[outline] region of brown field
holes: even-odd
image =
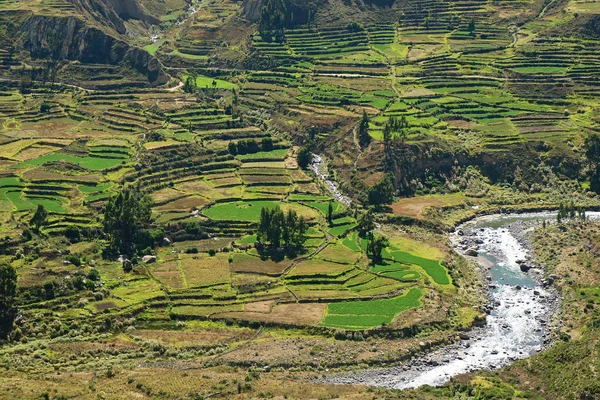
[[[219,254],[212,257],[204,255],[181,255],[181,265],[186,281],[188,287],[205,286],[221,283],[226,283],[230,281],[229,262],[226,254]]]
[[[28,171],[23,174],[24,177],[29,180],[46,180],[69,181],[98,182],[101,178],[100,175],[89,174],[83,175],[71,175],[63,174],[55,172],[47,171],[41,168],[37,168]]]
[[[242,184],[241,180],[238,177],[235,176],[231,177],[227,177],[211,180],[211,183],[216,187],[225,187],[241,185]]]
[[[184,282],[181,275],[179,270],[177,261],[171,261],[163,263],[155,264],[150,264],[149,268],[152,272],[154,276],[162,282],[167,285],[173,288],[184,288]]]
[[[442,201],[437,199],[431,198],[413,197],[415,198],[406,198],[402,199],[395,203],[391,205],[392,210],[395,215],[401,215],[416,218],[421,218],[421,214],[423,210],[427,207],[436,206],[443,206],[448,204]]]
[[[309,325],[313,326],[319,324],[323,317],[327,305],[324,303],[293,303],[291,304],[281,304],[277,305],[269,312],[248,310],[248,304],[244,312],[238,312],[226,313],[215,315],[215,317],[221,317],[268,322],[272,322],[295,325]]]
[[[179,347],[193,347],[227,343],[242,340],[246,340],[251,338],[254,332],[249,329],[226,329],[204,328],[200,330],[191,330],[177,331],[144,329],[132,331],[131,335],[145,340],[158,342],[164,345]]]
[[[160,282],[164,284],[175,288],[179,288],[183,287],[183,285],[180,273],[178,269],[177,261],[169,261],[167,262],[149,264],[147,267],[151,272]]]
[[[352,266],[345,264],[341,264],[315,259],[309,259],[311,260],[302,261],[296,265],[290,273],[289,276],[295,276],[297,277],[315,275],[319,275],[338,276],[353,268]]]
[[[212,238],[208,239],[177,242],[173,244],[176,250],[182,252],[189,248],[196,248],[200,251],[207,251],[211,249],[219,250],[224,247],[228,247],[235,238],[225,237],[220,238]]]
[[[245,184],[272,184],[270,183],[279,184],[290,184],[291,182],[288,176],[284,175],[243,175],[242,178]]]
[[[298,191],[303,193],[314,194],[320,194],[320,191],[318,187],[315,183],[310,183],[306,184],[302,183],[296,185]]]
[[[188,211],[195,207],[199,209],[203,207],[210,202],[205,198],[197,196],[191,196],[176,200],[160,206],[155,209],[162,211],[177,210],[181,210]]]
[[[233,262],[231,266],[231,272],[245,272],[272,275],[279,275],[290,265],[290,261],[286,259],[280,262],[275,262],[271,260],[262,260],[258,257],[252,256],[245,253],[240,253],[233,255]]]
[[[245,304],[244,308],[245,312],[264,313],[270,313],[276,303],[275,300],[268,300],[264,301],[261,301],[253,302]]]
[[[236,176],[234,172],[219,172],[215,173],[208,173],[204,175],[206,180],[211,181],[219,179],[228,178],[235,178]]]
[[[332,244],[334,245],[329,245],[324,249],[318,253],[317,257],[324,260],[338,263],[353,264],[361,257],[361,254],[351,250],[345,246],[340,244]]]
[[[185,196],[186,194],[174,189],[170,188],[166,188],[154,192],[151,194],[151,198],[154,203],[165,203]]]

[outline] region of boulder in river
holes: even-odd
[[[468,248],[465,253],[467,256],[471,256],[475,257],[478,256],[478,253],[476,249],[474,248]]]

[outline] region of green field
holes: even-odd
[[[262,208],[275,208],[280,203],[273,201],[256,200],[258,201],[242,201],[216,204],[204,210],[203,209],[203,214],[210,218],[218,220],[249,221],[255,222],[259,221]]]
[[[451,283],[446,269],[441,265],[440,261],[432,260],[412,255],[412,254],[401,251],[392,250],[391,254],[395,261],[400,263],[418,265],[437,283],[443,285],[447,285]]]
[[[358,301],[351,302],[329,303],[327,307],[326,315],[321,325],[331,327],[350,329],[361,329],[372,328],[384,324],[389,324],[395,316],[402,312],[420,306],[420,299],[423,293],[421,289],[410,289],[407,293],[402,296],[396,297],[389,299]]]

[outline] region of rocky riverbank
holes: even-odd
[[[450,242],[458,252],[477,262],[486,281],[488,300],[485,310],[488,316],[485,326],[474,328],[467,333],[460,333],[460,339],[456,343],[440,348],[429,353],[416,356],[406,362],[390,368],[371,369],[350,374],[325,377],[324,382],[341,384],[361,384],[397,388],[411,388],[423,385],[442,385],[453,376],[481,369],[493,369],[502,367],[539,351],[552,342],[553,330],[552,321],[557,312],[559,303],[557,293],[552,287],[552,277],[546,278],[543,274],[543,267],[533,259],[528,234],[545,219],[549,224],[553,217],[552,213],[536,213],[516,216],[504,215],[482,216],[462,225],[449,235]]]

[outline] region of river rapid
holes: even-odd
[[[456,251],[477,262],[486,280],[488,303],[486,308],[487,320],[485,326],[473,329],[462,336],[459,342],[440,348],[393,367],[370,369],[349,374],[325,377],[322,381],[338,384],[358,384],[402,389],[419,387],[423,385],[439,386],[449,381],[453,376],[482,369],[494,369],[504,367],[516,360],[525,358],[541,350],[551,342],[552,321],[558,309],[559,299],[551,284],[552,278],[543,279],[542,269],[532,258],[532,252],[525,235],[545,220],[549,223],[556,221],[556,213],[545,212],[514,215],[506,214],[479,217],[458,227],[448,238]],[[600,213],[588,213],[588,218],[600,219]]]

